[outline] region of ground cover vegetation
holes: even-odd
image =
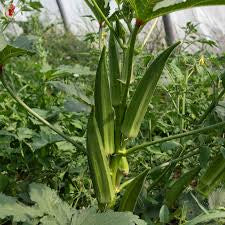
[[[1,224],[75,224],[94,224],[98,225],[113,224],[125,225],[156,224],[223,224],[225,215],[224,206],[225,157],[224,134],[224,118],[225,56],[212,53],[217,44],[197,35],[197,25],[190,23],[184,28],[185,38],[172,46],[155,54],[151,54],[136,40],[139,32],[149,20],[173,11],[193,7],[193,0],[162,6],[162,0],[151,3],[144,1],[118,1],[118,10],[110,16],[108,1],[85,0],[99,23],[99,36],[88,34],[83,42],[70,34],[59,35],[53,26],[43,27],[34,13],[27,22],[19,24],[24,28],[24,35],[12,40],[2,35],[0,59],[1,64],[0,123],[0,209]],[[4,3],[6,13],[1,20],[3,30],[12,22],[16,7],[10,0]],[[38,2],[21,1],[20,10],[39,10],[42,5]],[[199,1],[199,5],[225,4],[221,1]],[[187,50],[189,45],[195,46],[194,53]]]

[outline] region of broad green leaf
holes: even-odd
[[[220,151],[225,159],[225,148],[222,146],[220,149]]]
[[[110,10],[109,1],[107,0],[94,0],[97,4],[98,6],[106,17],[109,15]],[[102,17],[99,13],[98,11],[93,4],[93,0],[84,0],[88,6],[92,11],[99,23],[100,25],[104,21]]]
[[[197,167],[186,173],[172,185],[168,191],[166,192],[165,199],[166,204],[170,207],[173,206],[173,205],[178,198],[179,196],[184,190],[191,182],[195,176],[199,173],[200,169],[201,168]]]
[[[17,47],[20,48],[25,49],[29,51],[32,51],[34,48],[35,41],[37,40],[37,37],[32,35],[21,35],[19,36],[18,36],[14,42],[13,41],[12,45]]]
[[[0,53],[0,64],[2,65],[6,64],[9,60],[9,59],[20,56],[25,55],[30,55],[35,54],[25,49],[20,48],[9,45],[7,45]]]
[[[129,3],[134,10],[136,14],[136,18],[144,22],[146,22],[152,19],[172,12],[189,8],[202,6],[219,5],[225,5],[225,0],[124,0]]]
[[[34,134],[33,130],[27,128],[23,128],[21,127],[17,129],[17,135],[20,141],[21,140],[28,139],[32,138],[35,133]]]
[[[68,99],[68,100],[64,102],[64,110],[67,112],[86,112],[90,113],[91,109],[91,107],[90,106],[75,99]]]
[[[34,183],[30,185],[30,197],[32,201],[36,202],[38,206],[43,213],[43,215],[46,214],[51,216],[55,218],[56,224],[60,225],[62,224],[66,224],[71,220],[72,214],[70,207],[67,203],[62,201],[58,196],[57,193],[45,185]]]
[[[220,210],[222,211],[216,210],[218,211],[209,211],[208,214],[204,214],[197,217],[190,221],[185,223],[184,225],[193,225],[202,224],[209,221],[216,219],[225,218],[225,211]]]
[[[221,152],[218,156],[216,156],[208,167],[206,171],[200,179],[199,184],[197,190],[202,194],[206,196],[208,196],[225,178],[225,159],[222,154]]]
[[[133,212],[135,208],[139,195],[142,189],[144,183],[149,172],[149,169],[146,169],[146,170],[131,181],[127,187],[123,196],[120,203],[119,210],[120,211],[129,211]]]
[[[7,187],[9,183],[9,180],[7,176],[0,174],[0,193],[5,191],[5,190]]]
[[[127,137],[136,137],[138,134],[141,124],[142,121],[148,108],[150,102],[153,95],[162,72],[168,58],[174,49],[179,43],[179,42],[169,48],[159,55],[147,69],[145,74],[138,85],[138,86],[131,101],[125,114],[125,117],[122,126],[122,130],[123,134]]]
[[[89,209],[82,210],[76,211],[76,212],[73,217],[71,225],[147,225],[144,221],[139,219],[138,216],[134,215],[130,212],[117,212],[109,211],[102,213],[97,213],[95,209],[91,208]]]
[[[202,168],[206,168],[209,160],[210,158],[210,148],[207,146],[203,146],[200,148],[200,152],[199,161]]]
[[[65,93],[68,95],[74,96],[77,99],[84,103],[85,103],[90,106],[93,105],[92,99],[86,96],[84,92],[78,87],[73,84],[66,84],[62,82],[58,81],[49,81],[48,83],[56,88],[56,89]]]
[[[160,147],[163,152],[168,152],[169,150],[172,151],[178,148],[179,147],[181,147],[181,144],[177,142],[173,141],[170,141],[162,143]]]
[[[112,99],[112,105],[115,106],[119,105],[121,101],[121,82],[119,81],[121,78],[119,60],[119,55],[117,43],[115,40],[114,36],[111,32],[110,34],[109,43],[109,71],[110,83],[110,87]]]
[[[209,208],[213,210],[214,209],[218,209],[222,207],[225,208],[225,188],[218,188],[218,189],[212,192],[208,197]]]
[[[13,224],[17,222],[25,222],[22,224],[31,224],[56,225],[69,225],[67,224],[76,225],[133,225],[146,225],[146,223],[137,216],[132,214],[131,212],[114,212],[110,210],[103,213],[98,213],[96,208],[90,208],[81,210],[77,210],[70,207],[67,203],[62,201],[58,196],[56,192],[45,185],[41,184],[36,184],[34,183],[30,185],[30,196],[31,200],[35,203],[34,206],[28,206],[20,202],[15,198],[6,196],[0,193],[0,219],[3,219],[7,217],[12,216],[13,220]]]
[[[165,224],[169,222],[170,220],[170,213],[168,207],[165,205],[163,205],[160,210],[159,216],[160,220],[161,223]]]
[[[96,75],[95,88],[95,112],[96,118],[101,135],[106,155],[113,154],[114,152],[114,113],[112,105],[109,82],[106,65],[106,49],[104,48],[102,52],[97,71]]]
[[[63,65],[59,66],[56,70],[58,70],[53,74],[58,75],[56,74],[61,74],[65,73],[72,74],[75,76],[85,75],[86,76],[90,75],[94,75],[94,72],[89,69],[91,68],[84,66],[83,66],[79,64],[75,64],[74,66],[68,65]]]
[[[43,216],[43,212],[37,206],[31,207],[29,207],[23,204],[18,202],[16,198],[5,196],[7,195],[1,194],[0,195],[0,219],[3,219],[9,216],[13,216],[13,221],[16,222],[28,222],[32,219],[31,218],[39,217]]]
[[[87,131],[87,153],[89,165],[89,167],[94,188],[98,203],[103,204],[107,204],[111,203],[114,199],[114,193],[110,172],[109,164],[105,153],[101,136],[98,126],[98,125],[93,112],[92,112],[89,118],[88,126]]]
[[[5,64],[12,58],[24,55],[32,55],[35,53],[23,48],[21,48],[7,43],[2,35],[0,37],[0,65],[4,65]]]
[[[31,1],[30,3],[29,1],[29,6],[33,9],[38,10],[36,11],[41,11],[41,10],[43,7],[40,1]]]

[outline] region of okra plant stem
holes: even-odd
[[[140,28],[140,26],[136,25],[135,25],[134,29],[131,35],[132,35],[130,40],[129,49],[128,58],[126,63],[125,61],[125,66],[127,67],[126,82],[124,90],[124,92],[122,100],[122,106],[125,106],[126,104],[129,89],[132,73],[132,69],[135,46],[136,39]]]
[[[145,46],[149,40],[151,35],[156,27],[159,20],[159,18],[156,18],[154,22],[149,30],[149,31],[146,36],[142,45],[140,49],[140,52],[142,52]]]
[[[186,132],[179,134],[167,137],[157,140],[149,142],[146,142],[140,145],[136,146],[133,147],[127,150],[126,155],[129,155],[135,153],[137,151],[147,147],[150,146],[161,143],[168,141],[185,137],[205,132],[214,130],[224,126],[225,128],[225,122],[221,122],[213,125],[208,126],[191,131]],[[122,152],[121,154],[123,154]]]
[[[149,174],[151,174],[163,168],[171,165],[171,164],[179,162],[184,160],[190,158],[199,154],[199,151],[194,151],[196,152],[193,152],[182,157],[180,157],[176,159],[166,162],[158,166],[157,166],[150,170]]]
[[[85,151],[84,147],[76,142],[72,139],[63,133],[55,127],[52,125],[50,123],[35,112],[20,99],[16,94],[9,86],[6,81],[4,72],[3,71],[0,75],[0,80],[1,80],[3,85],[7,90],[8,92],[15,101],[17,102],[27,111],[33,116],[37,119],[42,123],[48,127],[59,135],[67,141],[74,145],[76,148],[84,152],[86,152]]]
[[[95,0],[91,0],[95,8],[101,16],[102,18],[105,22],[113,34],[119,44],[122,49],[126,48],[125,47],[122,42],[121,40],[116,33],[113,27],[107,18],[99,7]]]
[[[213,110],[217,105],[218,103],[225,93],[225,89],[224,88],[215,100],[213,100],[213,101],[205,112],[202,116],[198,122],[198,125],[202,123]]]

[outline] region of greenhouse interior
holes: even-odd
[[[0,158],[0,225],[208,225],[225,225],[225,0],[0,0]]]

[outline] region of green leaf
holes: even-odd
[[[40,1],[31,1],[30,3],[29,1],[29,6],[34,9],[38,11],[42,11],[41,10],[43,7]]]
[[[169,222],[170,220],[170,213],[168,207],[165,205],[163,205],[160,210],[159,216],[160,220],[161,223],[165,223],[164,224]]]
[[[199,173],[200,169],[199,167],[195,168],[186,173],[179,179],[174,183],[166,193],[165,198],[166,205],[170,207],[173,206],[173,205],[178,198],[179,196],[184,190],[191,182],[195,176]]]
[[[90,113],[91,109],[92,108],[88,105],[78,101],[79,100],[73,99],[68,99],[68,100],[64,102],[64,110],[67,112],[86,112]]]
[[[17,133],[19,140],[29,139],[32,138],[35,133],[34,134],[33,130],[27,128],[23,128],[21,127],[17,129]]]
[[[35,41],[37,38],[36,36],[30,35],[19,35],[21,36],[17,37],[15,41],[13,41],[12,45],[17,47],[20,48],[25,49],[29,51],[32,51],[34,47]]]
[[[43,213],[43,215],[46,214],[53,216],[58,225],[70,223],[69,222],[72,216],[72,211],[71,213],[70,207],[67,203],[62,201],[58,196],[55,191],[44,185],[34,183],[30,185],[30,197],[32,201],[36,202],[39,207]]]
[[[225,211],[221,211],[217,210],[218,211],[209,211],[208,214],[204,214],[197,217],[190,221],[185,223],[184,225],[194,225],[204,223],[212,220],[221,218],[225,218]]]
[[[133,213],[128,212],[124,213],[125,212],[118,212],[108,211],[104,213],[96,213],[96,209],[90,208],[92,209],[81,210],[76,212],[73,217],[71,225],[120,225],[147,225],[144,221],[139,219],[138,216],[131,214]]]
[[[103,205],[111,203],[114,199],[114,193],[110,172],[109,164],[103,146],[103,144],[99,129],[93,112],[92,112],[89,118],[88,126],[87,131],[87,152],[89,167],[93,184],[98,203],[103,204]]]
[[[184,0],[186,1],[180,0],[124,0],[129,3],[134,10],[136,14],[136,18],[143,21],[144,22],[146,22],[154,18],[179,10],[187,9],[189,8],[202,6],[217,5],[225,5],[225,0]]]
[[[119,211],[129,211],[133,212],[135,208],[139,195],[142,189],[144,183],[149,172],[149,169],[146,169],[145,171],[136,177],[131,181],[127,187],[123,196],[120,203]]]
[[[61,74],[65,73],[72,74],[76,76],[84,75],[82,76],[94,75],[94,72],[89,69],[91,68],[77,64],[73,66],[69,65],[63,65],[59,66],[56,70],[58,70],[53,74]]]
[[[225,176],[225,159],[222,154],[221,152],[220,154],[215,157],[212,161],[208,167],[205,172],[200,179],[199,182],[197,190],[202,194],[206,196],[207,196],[224,180]]]
[[[210,158],[210,152],[211,152],[209,147],[207,146],[203,146],[200,148],[200,152],[199,161],[202,168],[206,168],[209,160]]]
[[[110,210],[103,213],[98,213],[96,209],[92,208],[81,210],[77,210],[70,207],[67,203],[62,201],[58,196],[55,191],[46,186],[46,185],[34,183],[30,185],[30,198],[36,204],[33,206],[27,206],[24,204],[19,202],[16,198],[10,197],[0,194],[0,219],[3,219],[9,216],[13,216],[13,222],[25,222],[22,224],[33,224],[54,225],[100,225],[147,225],[143,220],[139,219],[139,217],[130,213],[114,212]]]
[[[0,218],[3,219],[9,216],[13,216],[13,221],[16,222],[28,222],[32,219],[31,218],[39,217],[43,216],[43,212],[37,206],[31,207],[29,207],[23,204],[18,202],[16,198],[5,196],[7,195],[1,194],[0,195]]]
[[[112,105],[115,106],[119,105],[121,102],[121,82],[119,81],[121,78],[119,60],[119,55],[117,43],[115,40],[114,36],[111,31],[109,41],[109,71],[110,83],[110,87],[112,99]]]
[[[109,1],[103,0],[95,0],[95,2],[96,2],[98,6],[106,17],[109,15],[110,11]],[[92,11],[99,23],[100,25],[104,21],[102,17],[99,13],[94,6],[92,2],[92,0],[85,0],[86,3]]]
[[[0,41],[0,64],[3,65],[5,64],[12,58],[24,55],[32,55],[35,53],[23,48],[21,48],[7,43],[2,35],[1,34]]]
[[[144,76],[139,83],[137,88],[125,114],[125,117],[122,126],[122,130],[123,134],[127,137],[136,137],[138,134],[141,124],[142,121],[148,108],[150,102],[153,95],[162,72],[168,58],[174,49],[179,43],[179,42],[169,48],[159,55],[147,69],[147,70]]]
[[[85,93],[79,88],[73,84],[66,84],[59,81],[49,81],[48,83],[56,88],[56,89],[65,93],[68,95],[74,96],[77,99],[84,103],[85,103],[90,106],[93,105],[92,99],[91,99],[85,95]]]
[[[220,151],[222,154],[225,160],[225,148],[222,146],[220,149]]]
[[[209,208],[213,210],[214,209],[225,208],[225,189],[223,188],[218,188],[218,189],[212,192],[208,197]]]
[[[9,183],[9,178],[7,176],[0,174],[0,193],[5,191],[5,190],[7,187]]]
[[[114,143],[114,113],[112,105],[109,82],[106,65],[106,48],[104,48],[102,52],[97,71],[96,75],[95,88],[95,112],[96,118],[101,135],[106,155],[113,154],[115,150]]]
[[[161,150],[164,152],[166,152],[170,150],[172,151],[178,148],[179,147],[181,147],[181,144],[177,142],[173,141],[167,141],[169,142],[165,142],[161,144]]]

